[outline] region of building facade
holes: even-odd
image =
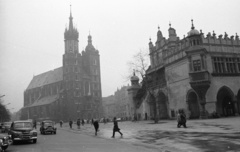
[[[192,26],[186,37],[182,39],[177,37],[176,30],[170,26],[168,30],[169,38],[164,38],[159,28],[157,35],[157,40],[154,45],[150,40],[149,44],[150,66],[147,72],[147,89],[152,91],[156,100],[154,103],[150,101],[148,92],[146,92],[147,95],[137,99],[146,100],[141,102],[148,105],[150,110],[148,115],[152,115],[152,111],[154,111],[154,107],[156,107],[158,118],[163,119],[175,118],[177,113],[178,109],[184,109],[188,117],[193,118],[209,118],[213,113],[217,113],[222,117],[238,115],[240,114],[240,41],[238,35],[230,36],[226,33],[217,37],[215,33],[209,33],[205,36],[203,32],[196,30],[192,20]]]
[[[104,116],[107,118],[114,118],[112,117],[122,118],[125,120],[131,120],[134,113],[134,109],[132,100],[130,100],[130,96],[128,92],[129,87],[130,88],[129,84],[128,86],[122,86],[122,87],[113,93],[115,94],[107,97],[103,97],[103,98]]]
[[[79,41],[79,34],[77,30],[73,25],[73,19],[72,14],[70,11],[69,23],[69,27],[65,29],[64,36],[64,40],[65,48],[62,60],[63,66],[50,71],[34,76],[27,88],[24,92],[24,107],[22,111],[22,119],[34,119],[41,120],[46,119],[61,120],[78,119],[76,118],[87,119],[98,118],[102,117],[103,112],[102,107],[101,75],[100,66],[100,58],[99,51],[95,49],[92,43],[92,38],[90,34],[88,37],[88,43],[85,49],[80,54],[78,49]]]
[[[222,116],[228,116],[240,114],[240,41],[238,35],[229,37],[226,33],[217,37],[215,33],[208,33],[205,37],[203,32],[195,29],[192,20],[192,25],[191,29],[188,33],[188,36],[181,39],[177,38],[176,30],[170,26],[169,30],[169,39],[163,38],[160,28],[157,34],[157,40],[155,44],[149,43],[150,57],[151,65],[148,73],[152,78],[152,83],[151,87],[155,90],[155,95],[157,99],[157,105],[158,113],[160,118],[168,118],[175,117],[177,109],[185,109],[185,110],[190,118],[207,118],[211,113],[216,112]]]

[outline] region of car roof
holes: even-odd
[[[54,122],[50,120],[44,120],[46,121],[41,121],[44,122]]]
[[[33,122],[30,120],[16,120],[18,121],[13,121],[13,123],[24,122]]]

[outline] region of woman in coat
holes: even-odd
[[[121,134],[121,138],[123,135],[120,131],[120,128],[118,127],[118,123],[116,119],[116,117],[114,117],[113,122],[114,123],[113,132],[112,138],[115,138],[115,132],[119,132]]]
[[[183,124],[184,128],[188,128],[186,126],[186,116],[184,112],[184,111],[179,109],[177,117],[178,124],[177,127],[180,128]]]
[[[93,120],[93,123],[95,130],[95,134],[97,137],[97,133],[99,129],[99,125],[98,120],[94,120],[96,121]]]

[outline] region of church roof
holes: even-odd
[[[36,101],[31,105],[27,106],[28,107],[33,107],[38,106],[51,104],[52,103],[58,99],[58,95],[53,95],[51,96],[47,96],[40,99]]]
[[[40,74],[36,76],[34,76],[29,85],[26,90],[31,89],[39,87],[49,84],[61,81],[63,80],[63,72],[62,67],[58,68],[57,68],[53,70]]]

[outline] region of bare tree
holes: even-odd
[[[140,51],[136,53],[133,57],[133,60],[128,62],[129,70],[131,71],[135,71],[136,75],[139,76],[140,76],[142,84],[142,89],[146,89],[145,90],[149,97],[150,102],[153,106],[154,122],[157,123],[158,123],[158,119],[157,106],[156,98],[154,94],[154,90],[151,86],[152,79],[150,75],[147,74],[147,70],[148,70],[150,64],[149,63],[149,56],[147,52],[147,51],[140,50]],[[128,79],[130,79],[131,75],[130,76],[129,74]]]
[[[0,122],[9,121],[11,118],[10,112],[9,111],[3,103],[0,97]]]

